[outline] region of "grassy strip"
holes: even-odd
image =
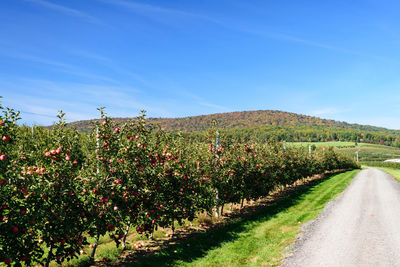
[[[329,146],[336,147],[355,147],[355,142],[350,142],[334,141],[331,141],[327,142],[287,142],[287,144],[292,146],[299,147],[303,146],[306,147],[314,145],[318,147],[318,146],[322,146],[331,147]],[[363,146],[368,145],[365,143],[358,143],[358,145]]]
[[[323,209],[326,203],[332,200],[349,185],[353,177],[357,174],[358,170],[348,172],[335,175],[325,180],[321,180],[298,189],[288,196],[267,206],[244,218],[239,219],[220,228],[200,235],[172,246],[153,255],[148,256],[126,266],[201,266],[265,266],[278,265],[283,257],[282,250],[295,240],[296,235],[300,230],[300,224],[315,218]]]
[[[400,163],[391,162],[375,161],[367,161],[369,162],[364,162],[361,164],[371,167],[383,168],[394,169],[400,169]]]
[[[400,171],[399,169],[395,169],[383,167],[377,167],[377,169],[379,169],[389,174],[396,180],[400,182]]]

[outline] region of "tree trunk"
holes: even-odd
[[[90,258],[90,262],[94,262],[94,258],[95,254],[98,244],[99,238],[101,236],[97,235],[95,243],[93,248],[92,251]]]
[[[215,217],[219,218],[217,217],[219,217],[219,202],[218,193],[217,191],[215,198]]]
[[[124,233],[124,234],[122,242],[122,247],[124,251],[126,247],[126,239],[129,232],[130,226],[130,224],[128,224]]]
[[[153,224],[152,228],[149,239],[152,240],[154,239],[154,226]]]

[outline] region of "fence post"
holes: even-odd
[[[99,129],[97,125],[96,130],[96,147],[99,152]],[[100,172],[100,167],[99,160],[97,157],[97,173],[99,176]],[[98,158],[98,155],[97,156]]]
[[[219,204],[218,189],[216,190],[215,203],[215,215],[218,219],[219,215]],[[220,140],[219,133],[220,132],[216,131],[216,142],[215,149],[217,152],[220,146]],[[219,160],[219,157],[217,153],[216,154],[216,162],[220,161]]]

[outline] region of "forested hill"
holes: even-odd
[[[396,135],[400,135],[400,130],[391,130],[379,127],[365,125],[353,124],[303,115],[288,112],[269,110],[260,110],[258,111],[249,111],[222,113],[178,118],[149,118],[150,121],[160,124],[163,129],[169,132],[175,132],[179,131],[188,132],[198,132],[207,130],[212,125],[213,121],[217,121],[217,128],[225,130],[243,128],[249,128],[267,126],[311,126],[328,127],[376,132]],[[70,125],[81,131],[89,131],[93,126],[90,120],[72,122]],[[115,118],[119,122],[125,122],[132,118]]]

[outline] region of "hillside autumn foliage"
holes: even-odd
[[[188,137],[201,141],[203,135],[216,120],[218,123],[218,128],[223,135],[228,138],[232,138],[237,142],[251,142],[264,143],[270,140],[276,141],[301,142],[349,141],[354,142],[361,142],[394,146],[400,148],[400,131],[373,126],[354,124],[298,114],[280,111],[270,110],[260,110],[256,111],[250,111],[221,113],[180,118],[152,118],[147,120],[152,123],[158,125],[166,132],[184,132]],[[81,132],[88,132],[94,128],[92,121],[79,121],[73,122],[69,125]],[[132,119],[130,118],[114,118],[113,120],[121,125]]]

